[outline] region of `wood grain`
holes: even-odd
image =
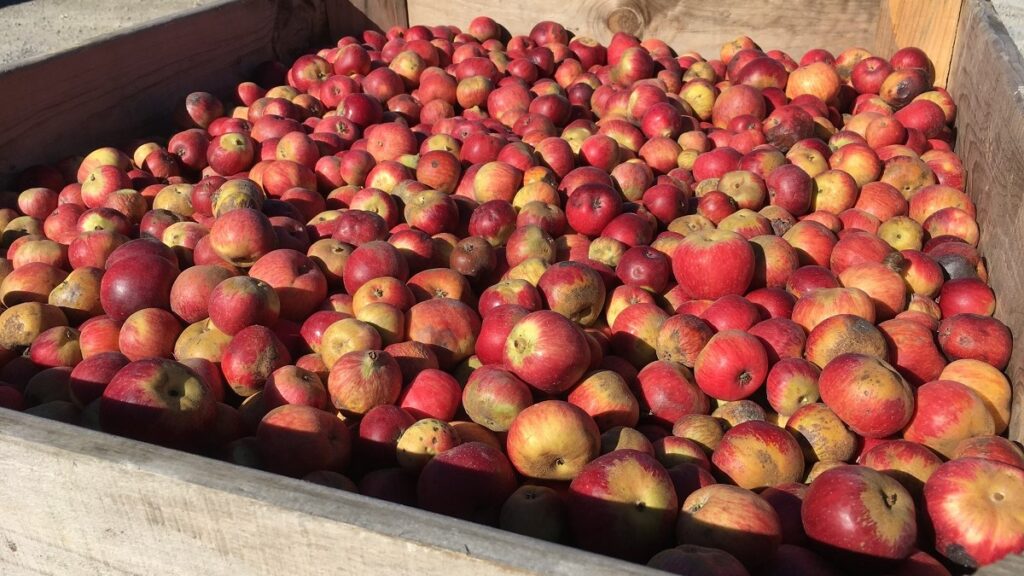
[[[253,575],[378,574],[384,576],[407,574],[494,575],[546,574],[631,575],[656,574],[645,567],[346,492],[70,426],[0,408],[0,501],[4,502],[0,522],[0,573],[74,574]]]
[[[359,35],[365,30],[371,29],[385,33],[392,26],[408,26],[408,16],[406,8],[406,0],[327,0],[331,34],[336,38],[346,35]]]
[[[1007,373],[1013,384],[1014,390],[1010,437],[1019,441],[1024,440],[1024,291],[1024,268],[1020,256],[1024,246],[1024,204],[1021,200],[1021,192],[1024,188],[1024,60],[989,2],[970,0],[965,5],[960,21],[958,35],[949,81],[949,89],[958,105],[958,127],[957,147],[968,173],[968,191],[977,203],[978,218],[982,233],[980,246],[987,263],[992,286],[998,299],[996,316],[1009,326],[1015,336],[1014,351]]]
[[[886,58],[902,47],[915,46],[921,48],[929,55],[935,65],[936,85],[946,86],[958,30],[958,24],[964,0],[882,0],[875,40],[874,52]]]
[[[645,37],[657,37],[667,42],[678,51],[697,51],[709,58],[717,57],[723,43],[740,35],[749,35],[765,49],[783,49],[797,59],[809,48],[822,47],[837,51],[853,46],[868,46],[875,33],[879,12],[878,0],[736,0],[565,0],[553,2],[549,0],[454,0],[443,2],[432,0],[408,0],[410,24],[432,24],[451,23],[465,28],[473,17],[485,14],[504,24],[513,34],[527,34],[538,20],[552,20],[562,23],[576,35],[591,36],[606,44],[616,28]]]
[[[169,112],[192,90],[222,91],[237,82],[255,65],[296,46],[295,36],[304,34],[307,42],[312,25],[296,26],[301,16],[311,12],[297,10],[290,27],[277,31],[278,6],[295,3],[266,0],[234,0],[204,8],[101,39],[92,44],[39,61],[27,62],[0,75],[0,92],[4,101],[0,114],[0,188],[4,177],[34,162],[55,160],[64,156],[84,153],[98,146],[123,143],[129,136],[145,136],[144,130],[167,122]]]

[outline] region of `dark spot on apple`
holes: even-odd
[[[882,496],[883,502],[888,509],[893,509],[897,503],[898,496],[895,492],[890,494],[882,490]]]
[[[740,374],[738,378],[738,382],[741,386],[745,386],[749,384],[752,380],[752,375],[747,371],[745,371]]]
[[[643,511],[647,508],[645,503],[641,501],[637,501],[635,504],[636,509],[639,511]]]
[[[565,462],[563,458],[560,457],[555,459],[554,464],[556,467],[560,467],[565,465]]]
[[[996,502],[1000,502],[1004,500],[1004,496],[1005,495],[1000,492],[994,492],[992,496],[992,500]]]

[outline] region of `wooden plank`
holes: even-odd
[[[190,91],[203,90],[218,93],[228,91],[261,62],[271,58],[290,59],[310,46],[328,42],[328,0],[228,0],[102,38],[91,44],[40,60],[28,61],[0,75],[0,94],[4,103],[0,113],[0,190],[12,174],[34,162],[55,160],[68,155],[85,153],[98,146],[123,144],[127,138],[145,135],[145,130],[157,131],[167,126],[172,111]],[[398,0],[377,3],[367,0],[372,18],[391,17],[398,13]]]
[[[998,299],[996,315],[1009,326],[1015,336],[1014,351],[1007,373],[1013,384],[1014,390],[1010,437],[1019,441],[1024,440],[1024,298],[1024,269],[1019,256],[1024,246],[1024,205],[1021,201],[1021,192],[1024,188],[1024,59],[990,4],[980,0],[969,0],[965,5],[960,22],[948,87],[958,105],[958,127],[957,147],[968,173],[968,191],[977,203],[979,224],[982,232],[980,245],[987,262],[991,283]]]
[[[1020,555],[1007,556],[999,562],[979,569],[974,576],[1021,576],[1024,572],[1024,556]]]
[[[0,176],[19,170],[32,163],[85,152],[100,145],[123,142],[127,134],[142,136],[141,128],[159,121],[192,90],[222,90],[240,78],[240,73],[273,56],[271,36],[275,29],[276,4],[265,0],[222,1],[222,3],[101,39],[95,43],[39,61],[31,61],[0,75],[0,92],[4,103],[0,111]]]
[[[4,503],[0,521],[0,573],[77,574],[250,575],[379,574],[384,576],[404,574],[497,575],[542,574],[635,575],[656,574],[645,567],[362,496],[0,409],[0,500]]]
[[[336,39],[345,35],[353,35],[358,36],[365,30],[371,29],[385,33],[391,26],[408,26],[408,16],[406,6],[406,0],[328,0],[328,14],[332,36]]]
[[[915,46],[921,48],[929,55],[935,65],[936,85],[946,86],[950,65],[953,57],[954,43],[957,37],[958,25],[964,0],[882,0],[875,40],[874,52],[886,58],[902,47]]]
[[[514,34],[527,34],[538,20],[553,20],[561,23],[577,35],[591,36],[606,44],[616,29],[647,37],[657,37],[667,42],[678,51],[696,50],[708,58],[717,58],[723,43],[739,35],[749,35],[765,49],[782,49],[798,60],[807,49],[823,47],[836,52],[854,46],[868,46],[875,33],[879,12],[879,0],[762,0],[758,2],[742,0],[569,0],[554,2],[547,0],[454,0],[443,2],[432,0],[409,0],[409,19],[411,24],[455,24],[464,28],[473,17],[486,14],[504,25]]]

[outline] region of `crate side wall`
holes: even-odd
[[[606,45],[615,32],[621,31],[647,38],[659,38],[678,51],[696,51],[708,58],[718,58],[722,44],[740,35],[748,35],[764,49],[782,49],[798,60],[810,48],[823,47],[837,52],[854,45],[869,45],[874,37],[879,16],[879,0],[763,0],[756,2],[740,0],[564,0],[557,2],[546,0],[525,0],[514,2],[503,0],[408,0],[408,12],[410,24],[455,24],[465,31],[472,18],[482,15],[490,16],[514,34],[527,34],[539,20],[552,20],[563,24],[576,35],[593,37]]]
[[[967,189],[976,203],[981,234],[980,246],[998,302],[996,316],[1008,325],[1015,336],[1014,351],[1007,372],[1013,385],[1014,395],[1010,437],[1018,441],[1024,441],[1024,289],[1024,203],[1021,196],[1024,191],[1024,62],[1019,51],[989,3],[978,0],[969,0],[961,18],[950,78],[949,89],[958,106],[957,150],[967,171]]]

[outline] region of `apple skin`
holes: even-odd
[[[263,391],[264,402],[268,410],[287,404],[301,404],[320,409],[326,408],[328,397],[326,389],[318,375],[308,370],[292,365],[287,365],[276,370],[267,378]]]
[[[119,337],[119,347],[122,353],[130,360],[135,361],[150,357],[163,358],[171,358],[175,343],[182,329],[178,320],[168,311],[157,308],[147,308],[138,311],[129,316],[122,325]],[[33,351],[42,343],[38,337],[32,346]]]
[[[616,426],[632,427],[637,424],[639,417],[639,403],[622,377],[611,370],[598,370],[584,377],[580,383],[568,394],[567,401],[580,407],[593,417],[602,433]]]
[[[652,456],[636,450],[619,450],[599,457],[587,464],[569,486],[568,513],[570,533],[574,542],[584,549],[634,561],[644,561],[668,545],[679,508],[677,497],[668,473]]]
[[[326,298],[328,287],[326,278],[314,261],[303,253],[288,249],[279,249],[262,256],[249,271],[250,277],[260,280],[268,284],[278,296],[280,300],[280,317],[296,322],[301,322],[320,306],[321,302]]]
[[[947,380],[936,380],[922,385],[915,390],[915,399],[916,409],[913,417],[904,430],[903,435],[905,439],[926,445],[946,457],[951,458],[960,441],[970,438],[994,434],[995,423],[982,398],[970,388],[958,382]]]
[[[894,560],[904,559],[912,553],[917,536],[916,511],[911,495],[894,479],[867,467],[850,465],[843,465],[824,472],[813,481],[803,500],[802,513],[804,528],[811,539],[830,548],[870,557]]]
[[[256,440],[263,465],[273,472],[295,477],[303,477],[313,472],[324,470],[340,471],[348,464],[352,448],[351,433],[342,421],[331,413],[309,406],[294,404],[286,404],[270,411],[261,419],[256,432]]]
[[[864,451],[857,460],[858,464],[877,470],[891,476],[901,483],[919,504],[924,485],[937,468],[942,464],[942,459],[933,451],[922,444],[905,440],[883,440]]]
[[[646,365],[637,375],[636,395],[641,404],[641,412],[651,414],[654,422],[667,426],[671,426],[684,416],[691,414],[706,414],[710,408],[709,399],[694,381],[693,375],[686,367],[674,362],[659,360]]]
[[[880,359],[860,354],[843,354],[830,361],[823,369],[819,379],[819,390],[822,401],[830,408],[856,433],[867,438],[885,438],[899,431],[911,420],[915,404],[912,389],[893,367]]]
[[[171,360],[151,358],[129,363],[119,370],[109,382],[100,400],[100,425],[102,430],[140,440],[183,449],[193,449],[199,446],[213,427],[216,419],[216,402],[205,382],[191,369]]]
[[[476,312],[461,301],[448,298],[435,298],[414,304],[406,313],[406,339],[420,342],[428,345],[435,354],[442,369],[449,369],[473,354],[475,343],[481,329],[481,320]]]
[[[581,409],[567,402],[556,400],[546,400],[530,406],[518,414],[509,428],[506,441],[506,449],[510,460],[518,472],[524,476],[541,480],[571,480],[580,474],[586,465],[600,453],[600,433],[594,420]]]
[[[580,262],[569,261],[556,263],[547,268],[541,276],[537,286],[543,295],[549,309],[583,326],[592,325],[599,318],[605,303],[606,288],[601,276],[592,268]]]
[[[712,462],[717,470],[728,480],[742,488],[754,490],[800,480],[804,473],[804,456],[796,439],[788,431],[766,422],[748,421],[733,427],[726,432],[712,455]]]
[[[590,363],[589,345],[583,332],[577,325],[559,313],[548,310],[540,310],[526,315],[513,326],[505,346],[503,358],[505,366],[525,382],[541,392],[555,394],[565,391],[578,382]]]
[[[752,396],[763,384],[768,372],[768,358],[764,347],[757,338],[741,330],[724,330],[714,335],[698,356],[694,368],[694,376],[702,391],[714,398],[730,401],[738,400]]]
[[[980,360],[968,359],[960,359],[949,363],[935,379],[950,380],[962,383],[970,388],[981,397],[992,416],[997,434],[1002,434],[1008,426],[1011,412],[1011,385],[1006,376],[997,368]]]
[[[179,272],[176,264],[156,255],[141,255],[133,258],[123,258],[111,264],[109,260],[107,269],[103,276],[100,287],[100,300],[106,314],[116,321],[121,322],[133,313],[144,308],[158,308],[169,309],[171,288]]]
[[[754,570],[772,560],[782,540],[780,519],[774,509],[762,498],[749,490],[726,484],[714,484],[697,490],[689,495],[683,503],[676,526],[676,540],[678,544],[686,543],[720,549],[734,556],[749,570]]]
[[[925,504],[936,533],[935,546],[938,552],[957,564],[971,568],[992,564],[1011,554],[1018,554],[1024,551],[1024,518],[1020,512],[1023,505],[1021,488],[1024,484],[1024,470],[1003,463],[977,458],[960,458],[943,464],[929,479],[924,488]]]
[[[170,310],[185,322],[191,324],[209,316],[209,302],[211,293],[219,283],[233,276],[231,272],[219,266],[200,265],[188,268],[182,271],[175,280],[170,291]]]
[[[226,334],[233,335],[252,325],[262,325],[271,328],[277,323],[281,304],[277,293],[267,282],[247,276],[232,276],[218,283],[209,294],[209,317],[214,326]]]
[[[749,287],[754,276],[755,258],[753,250],[745,238],[733,232],[714,230],[696,232],[685,237],[679,245],[672,257],[674,277],[681,288],[691,299],[716,299],[727,294],[744,294]]]
[[[564,497],[560,492],[548,486],[525,484],[515,490],[502,506],[499,522],[499,527],[505,530],[552,542],[563,542],[568,531],[566,505]]]
[[[530,388],[510,372],[502,368],[494,366],[483,366],[473,371],[469,377],[462,392],[462,404],[463,408],[472,421],[496,432],[507,431],[518,414],[534,403]]]
[[[104,352],[93,356],[80,362],[73,368],[69,378],[69,394],[73,402],[78,406],[83,408],[101,397],[106,387],[119,370],[131,362],[121,352]]]
[[[262,256],[277,248],[277,237],[269,219],[258,211],[248,208],[237,208],[217,217],[210,229],[209,240],[211,248],[221,258],[236,266],[243,267],[250,267]]]
[[[402,376],[397,363],[388,353],[381,350],[361,350],[349,352],[341,356],[332,366],[328,381],[328,390],[333,406],[345,414],[362,415],[377,406],[395,403],[401,394]]]
[[[692,368],[700,352],[714,334],[714,330],[703,320],[695,316],[686,314],[677,314],[666,319],[659,330],[656,348],[657,359],[681,364],[687,367]]]
[[[835,357],[845,353],[860,353],[889,361],[889,352],[886,341],[879,329],[859,316],[844,314],[840,314],[826,319],[819,323],[807,336],[805,354],[807,360],[822,368]]]
[[[416,422],[416,418],[403,409],[390,404],[384,404],[372,408],[363,415],[357,428],[357,435],[354,441],[354,450],[358,462],[365,462],[371,469],[379,469],[397,465],[396,454],[396,447],[398,439],[406,429]]]
[[[958,444],[953,453],[953,459],[973,457],[1000,462],[1024,470],[1024,452],[1017,443],[1000,436],[989,435],[965,439]]]
[[[491,309],[483,319],[475,347],[475,354],[484,365],[495,364],[502,364],[504,360],[504,350],[510,333],[517,322],[531,312],[526,309],[514,304],[504,304]]]
[[[257,324],[243,329],[230,338],[230,343],[224,348],[220,360],[226,383],[240,396],[248,397],[261,390],[267,377],[275,370],[291,363],[291,357],[284,345],[271,329]]]
[[[455,378],[449,374],[436,369],[427,369],[416,375],[403,390],[398,400],[400,406],[418,419],[427,418],[434,418],[445,421],[453,420],[460,405],[462,390]]]
[[[439,453],[424,466],[417,485],[418,505],[427,510],[470,521],[496,526],[504,503],[517,487],[515,472],[509,461],[501,451],[489,445],[478,442],[468,442]]]
[[[993,317],[974,314],[958,314],[943,319],[938,328],[938,341],[940,348],[947,358],[953,361],[961,359],[971,359],[983,361],[1002,371],[1008,365],[1012,347],[1012,336],[1007,326]]]
[[[732,555],[720,549],[688,544],[684,544],[671,548],[665,549],[650,558],[647,564],[648,567],[676,574],[715,574],[719,576],[749,576],[747,569]]]

